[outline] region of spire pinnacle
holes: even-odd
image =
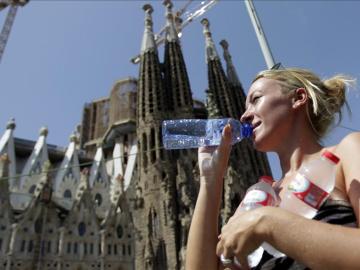
[[[40,136],[44,136],[47,137],[48,133],[48,128],[44,126],[45,127],[43,127],[40,129],[39,134]]]
[[[172,11],[173,4],[172,4],[171,0],[164,0],[163,3],[163,4],[166,8],[166,20],[167,18],[166,27],[167,27],[166,32],[166,39],[168,42],[177,41],[178,39],[177,32],[174,23],[174,17]]]
[[[209,20],[205,18],[201,20],[201,24],[203,25],[204,29],[203,28],[203,33],[205,37],[206,49],[206,57],[207,61],[210,60],[214,60],[212,59],[218,58],[218,53],[217,53],[215,45],[213,41],[209,26],[210,26]]]
[[[227,41],[224,39],[222,40],[221,40],[219,44],[223,47],[224,50],[228,50],[229,45]]]
[[[74,132],[73,134],[71,134],[69,138],[70,142],[75,142],[73,143],[78,144],[78,138]]]
[[[223,51],[223,55],[227,65],[232,64],[231,56],[228,49],[229,47],[229,46],[228,42],[224,39],[219,42],[219,43],[222,47],[224,52]]]
[[[6,129],[13,129],[11,130],[15,129],[16,125],[15,123],[15,119],[13,118],[11,118],[8,122],[6,126]]]
[[[142,54],[151,49],[155,49],[156,47],[153,30],[153,23],[152,18],[153,8],[150,4],[145,4],[143,7],[144,12],[145,10],[145,28],[142,43],[141,50],[141,54]]]
[[[233,85],[237,86],[241,86],[241,84],[236,72],[235,68],[232,61],[232,58],[229,51],[229,46],[228,42],[224,39],[220,41],[220,45],[221,45],[224,51],[223,54],[226,64],[227,68],[227,75],[229,82]]]

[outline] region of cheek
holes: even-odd
[[[265,136],[270,136],[272,140],[276,140],[282,138],[282,134],[287,133],[288,130],[291,129],[291,124],[293,120],[291,115],[291,111],[287,105],[283,104],[278,104],[272,103],[274,104],[269,104],[268,108],[264,108],[261,118],[263,123],[262,128],[259,133],[255,135],[261,135],[261,133]],[[261,136],[257,139],[260,139]]]
[[[266,113],[266,118],[272,119],[274,120],[279,119],[277,120],[288,118],[291,113],[291,105],[288,101],[288,100],[279,99],[275,99],[264,103],[264,106],[263,113]]]

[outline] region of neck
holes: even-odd
[[[281,169],[283,174],[282,176],[283,178],[294,173],[299,169],[303,162],[309,160],[318,156],[320,151],[323,147],[321,145],[318,141],[314,133],[310,127],[297,126],[292,132],[292,135],[288,141],[277,151],[276,151],[279,157]]]

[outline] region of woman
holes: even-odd
[[[338,219],[340,226],[326,223],[325,219],[321,221],[310,220],[276,207],[264,207],[234,215],[222,229],[220,237],[218,230],[218,218],[221,200],[223,181],[231,148],[231,129],[228,125],[224,130],[221,145],[216,148],[199,148],[200,188],[189,234],[187,250],[186,269],[225,269],[218,257],[230,259],[236,257],[244,270],[248,268],[246,257],[263,242],[267,242],[288,256],[282,259],[264,258],[257,269],[360,269],[360,257],[358,253],[360,245],[359,215],[360,191],[360,133],[349,134],[337,145],[325,148],[336,154],[340,159],[337,169],[335,187],[324,207],[331,207],[328,219],[337,218],[340,212],[346,212],[346,220]],[[345,91],[350,80],[343,76],[338,76],[322,81],[310,71],[295,68],[282,70],[267,70],[258,74],[250,88],[246,102],[246,110],[240,121],[251,123],[254,127],[252,140],[255,148],[260,151],[272,151],[278,154],[282,171],[282,179],[275,184],[281,198],[283,194],[282,190],[293,177],[303,163],[319,158],[325,149],[319,142],[326,132],[345,103]],[[226,265],[227,269],[239,269],[234,265]]]

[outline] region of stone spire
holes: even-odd
[[[241,86],[240,80],[239,79],[232,61],[232,57],[229,52],[228,47],[229,49],[229,45],[228,42],[224,39],[222,40],[221,40],[219,44],[222,46],[223,50],[223,55],[226,63],[227,71],[227,76],[230,84],[238,86]]]
[[[219,44],[223,47],[224,53],[224,58],[226,63],[227,69],[227,75],[231,91],[234,97],[234,101],[237,112],[236,111],[237,115],[242,115],[245,110],[245,104],[246,96],[243,88],[241,83],[239,79],[235,68],[232,61],[232,58],[229,51],[229,45],[226,40],[222,40]],[[247,154],[242,151],[241,155],[246,155],[253,160],[253,164],[257,164],[256,169],[259,175],[263,175],[265,174],[270,175],[271,173],[269,164],[267,158],[265,154],[254,150],[254,149],[251,143],[245,142],[243,148],[243,149],[247,148]]]
[[[154,37],[153,28],[153,23],[151,13],[152,15],[153,10],[152,6],[150,4],[146,4],[142,7],[145,12],[145,27],[141,48],[141,54],[149,50],[156,49],[156,45]]]
[[[205,37],[206,51],[206,61],[217,59],[219,58],[215,45],[213,41],[211,32],[210,31],[210,24],[208,20],[208,19],[205,18],[201,20],[201,24],[203,25],[203,33]]]
[[[145,14],[145,29],[141,53],[140,60],[140,66],[138,90],[138,94],[137,96],[138,100],[137,117],[138,125],[144,124],[155,118],[159,120],[164,117],[160,114],[166,111],[166,106],[159,60],[157,50],[154,41],[154,36],[152,30],[152,25],[151,14],[153,10],[151,5],[147,4],[143,7]]]
[[[240,81],[232,61],[232,58],[229,51],[229,45],[227,41],[223,39],[223,40],[220,41],[220,45],[222,46],[224,59],[226,63],[227,76],[229,84],[231,88],[231,91],[234,97],[234,105],[236,109],[236,115],[241,115],[244,113],[245,109],[245,104],[246,96],[244,92],[244,90]]]
[[[229,78],[226,76],[219,58],[216,52],[214,43],[212,40],[209,28],[209,22],[203,18],[204,31],[206,43],[209,89],[207,92],[208,97],[209,115],[216,118],[216,113],[218,113],[217,117],[232,117],[238,120],[244,110],[245,95],[241,87],[241,84],[237,77],[235,70],[231,61],[231,57],[228,51],[224,52],[228,70]],[[248,141],[244,141],[234,145],[229,163],[229,168],[224,180],[224,202],[221,216],[224,223],[232,215],[240,202],[248,187],[257,181],[260,175],[271,174],[269,167],[264,166],[267,162],[266,157],[256,152]],[[222,42],[223,48],[227,50],[228,46],[227,42]]]
[[[137,196],[142,199],[144,203],[140,205],[133,214],[135,230],[139,232],[139,238],[135,245],[135,269],[145,269],[145,260],[142,252],[143,248],[146,244],[147,235],[150,235],[152,244],[155,251],[154,259],[158,262],[167,262],[163,267],[158,265],[156,269],[177,269],[178,265],[178,238],[177,205],[176,182],[171,154],[163,149],[161,127],[162,121],[168,117],[168,101],[171,97],[164,89],[164,84],[157,51],[155,47],[151,48],[150,43],[146,37],[153,37],[151,30],[151,19],[150,15],[152,11],[151,5],[144,5],[145,15],[145,31],[140,60],[137,101],[137,138],[139,149],[139,153],[137,163],[137,179],[133,184],[138,193]],[[161,243],[164,243],[163,253],[158,252]],[[144,221],[149,219],[150,216],[152,221],[148,224]]]
[[[171,0],[164,0],[163,3],[163,4],[166,8],[166,40],[169,42],[173,42],[178,41],[178,37],[176,29],[174,22],[174,18],[172,10],[173,5],[171,2]]]
[[[39,132],[39,137],[30,156],[27,161],[22,171],[20,181],[20,191],[24,192],[28,192],[31,186],[36,186],[38,181],[36,175],[39,175],[45,162],[49,160],[47,147],[46,138],[48,134],[48,130],[46,127],[42,127]]]
[[[211,101],[217,106],[219,113],[218,117],[230,117],[237,118],[236,112],[236,108],[234,107],[232,94],[229,89],[229,84],[225,74],[221,63],[216,50],[215,45],[212,39],[210,29],[210,24],[208,20],[204,18],[201,22],[204,27],[204,31],[206,48],[206,60],[208,69],[209,93],[208,100],[210,96],[215,100]]]
[[[170,0],[167,0],[163,2],[167,9],[166,13],[167,23],[164,57],[164,82],[168,103],[168,109],[172,118],[193,118],[193,103],[189,80],[180,44],[174,24],[174,21],[172,11],[172,5]]]
[[[64,158],[55,176],[55,179],[53,183],[53,194],[52,199],[56,204],[65,209],[69,210],[72,208],[75,201],[75,196],[77,188],[80,182],[80,170],[77,145],[79,140],[75,134],[71,134],[69,138],[70,142],[65,154]]]
[[[4,155],[8,156],[7,157],[8,162],[4,162],[5,165],[6,163],[7,168],[6,168],[9,179],[9,187],[11,191],[18,187],[18,182],[16,179],[16,158],[15,151],[14,136],[13,134],[16,126],[14,118],[10,119],[6,126],[6,130],[4,134],[0,137],[0,156]]]

